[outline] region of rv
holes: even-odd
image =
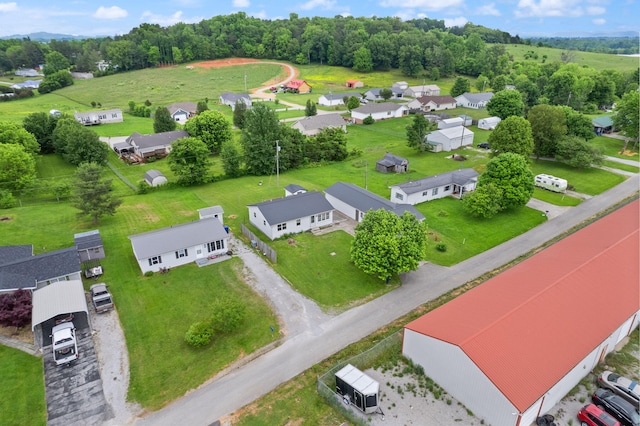
[[[540,174],[535,176],[535,186],[536,186],[555,192],[565,192],[567,188],[567,181],[564,179],[544,174]]]

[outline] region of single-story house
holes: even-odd
[[[448,95],[444,96],[422,96],[412,100],[406,105],[412,110],[419,110],[425,112],[435,111],[440,110],[444,110],[456,108],[457,104],[454,98]]]
[[[459,148],[463,146],[468,146],[473,144],[474,135],[473,132],[463,126],[457,126],[455,127],[434,131],[428,134],[425,139],[426,144],[430,145],[430,149],[434,152],[449,151]]]
[[[411,205],[402,203],[400,204],[389,201],[380,196],[350,183],[342,182],[338,182],[324,190],[327,199],[335,209],[339,211],[346,216],[360,223],[368,210],[376,210],[383,209],[394,213],[401,217],[406,211],[414,215],[421,221],[425,219],[424,215]]]
[[[74,242],[81,262],[83,263],[97,260],[105,259],[105,253],[102,239],[99,230],[88,231],[74,234]]]
[[[475,93],[466,92],[461,95],[455,97],[457,106],[462,107],[476,109],[481,109],[486,107],[486,105],[493,96],[493,92],[489,92]]]
[[[152,187],[156,187],[167,183],[168,181],[164,174],[158,170],[154,169],[151,169],[144,173],[144,180],[148,185]]]
[[[168,105],[167,108],[172,119],[180,124],[184,124],[188,120],[196,115],[197,111],[197,104],[192,102],[179,102]]]
[[[440,96],[440,90],[439,86],[435,85],[421,85],[419,86],[410,86],[404,90],[404,95],[410,97],[418,98],[424,96]]]
[[[93,111],[83,112],[74,112],[74,116],[76,120],[86,126],[92,125],[114,123],[123,122],[123,115],[122,110],[118,109],[112,109],[110,110]]]
[[[386,153],[382,159],[376,162],[376,170],[383,173],[388,173],[392,172],[399,173],[408,172],[408,159],[401,157],[388,153]]]
[[[304,232],[316,228],[331,225],[333,221],[333,207],[319,191],[311,191],[250,205],[248,207],[250,223],[260,230],[269,238],[273,240],[284,235]]]
[[[549,411],[624,339],[637,327],[640,319],[640,279],[638,267],[640,233],[638,219],[640,202],[636,200],[559,241],[436,309],[411,322],[404,327],[402,354],[424,369],[424,373],[486,423],[495,426],[523,426],[535,424],[537,417]],[[603,306],[616,306],[589,323],[585,332],[584,312],[601,312]],[[609,283],[609,290],[603,291],[603,283]]]
[[[38,89],[40,84],[43,80],[26,80],[26,81],[14,84],[10,86],[11,88],[18,89]]]
[[[349,88],[357,88],[364,87],[364,83],[362,81],[350,79],[346,81],[346,87]]]
[[[0,246],[0,292],[12,292],[19,289],[32,290],[44,287],[54,282],[72,280],[81,280],[81,266],[78,251],[76,246],[43,253],[33,256],[33,247],[29,245],[20,245],[18,246]]]
[[[285,193],[285,197],[293,195],[296,195],[301,194],[307,192],[306,188],[305,188],[300,185],[294,184],[290,184],[284,187]]]
[[[359,107],[351,111],[351,118],[357,123],[361,123],[366,118],[370,116],[376,121],[391,118],[399,118],[408,114],[409,111],[406,105],[390,102],[385,102],[381,103],[370,103]]]
[[[70,280],[57,282],[33,292],[32,305],[32,330],[34,334],[34,342],[37,347],[42,348],[52,344],[51,337],[53,327],[59,322],[71,318],[77,331],[91,327],[89,312],[82,282],[81,280]]]
[[[120,142],[113,145],[113,149],[119,154],[127,153],[136,155],[143,159],[156,156],[165,156],[171,152],[171,144],[177,140],[183,138],[190,136],[185,130],[173,130],[175,131],[164,132],[153,134],[141,134],[136,132],[127,138],[125,142]]]
[[[229,236],[219,219],[210,217],[194,221],[135,235],[129,236],[135,257],[143,274],[149,271],[156,272],[161,270],[183,265],[210,256],[216,256],[224,254],[229,250],[228,245]]]
[[[42,74],[38,71],[34,69],[20,69],[16,70],[15,75],[25,77],[36,77],[44,75]]]
[[[395,82],[392,84],[392,88],[396,88],[401,90],[404,91],[408,89],[409,85],[407,82],[403,81],[397,81],[399,82]]]
[[[303,134],[307,136],[312,136],[316,135],[326,128],[339,128],[346,133],[346,122],[340,114],[336,113],[332,114],[321,114],[313,116],[309,116],[296,121],[291,127],[298,130]]]
[[[200,209],[198,209],[199,217],[201,219],[210,218],[214,218],[220,221],[220,223],[224,225],[224,211],[222,207],[218,205],[212,206]]]
[[[332,93],[323,95],[319,97],[318,104],[322,106],[336,106],[345,104],[344,99],[354,96],[361,100],[363,96],[358,92],[345,92],[343,93]]]
[[[594,128],[594,132],[599,135],[601,135],[604,133],[611,133],[613,130],[613,121],[611,116],[600,116],[592,119],[592,123]]]
[[[304,80],[294,79],[285,85],[285,90],[296,93],[311,93],[312,87]]]
[[[459,198],[466,193],[475,190],[477,182],[478,174],[473,168],[466,168],[458,170],[427,177],[417,180],[390,186],[391,191],[390,200],[414,205],[424,202],[449,196]]]
[[[381,94],[382,88],[374,88],[369,90],[364,93],[364,98],[370,101],[379,101],[384,100]],[[400,88],[392,88],[388,89],[393,93],[390,99],[403,99],[403,92]]]
[[[225,92],[219,96],[219,103],[231,107],[233,111],[237,102],[243,102],[247,108],[247,109],[251,108],[252,104],[251,97],[247,94],[237,94],[230,92]]]
[[[499,123],[501,122],[501,117],[497,117],[493,116],[495,117],[490,117],[479,119],[477,125],[479,129],[488,130],[494,130]]]
[[[462,118],[458,117],[451,117],[453,118],[448,118],[439,120],[437,124],[439,130],[440,129],[444,129],[456,127],[461,126],[463,125],[464,121]]]

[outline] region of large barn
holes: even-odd
[[[426,374],[487,423],[496,426],[528,426],[557,403],[637,326],[640,312],[639,233],[639,202],[637,200],[567,237],[462,295],[405,326],[403,344],[403,354],[424,368]]]

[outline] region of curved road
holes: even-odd
[[[394,291],[372,301],[334,317],[316,317],[314,321],[307,323],[298,334],[290,334],[281,345],[266,353],[191,392],[162,409],[138,420],[137,425],[173,425],[178,424],[207,425],[226,416],[258,398],[348,345],[359,340],[432,299],[505,264],[539,247],[551,239],[638,192],[640,180],[637,174],[617,186],[572,208],[569,214],[558,215],[532,230],[494,248],[451,267],[424,264],[416,271],[403,275],[403,285]]]

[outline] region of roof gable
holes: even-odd
[[[636,200],[573,234],[420,318],[406,325],[408,329],[460,347],[472,361],[520,411],[526,410],[624,322],[640,309],[639,265],[639,228],[638,219],[640,202]],[[589,321],[589,332],[585,332],[584,312],[599,312],[603,307],[613,307],[604,315],[598,315],[598,321]],[[539,350],[542,343],[553,350]],[[609,291],[603,291],[603,285],[609,285]]]
[[[333,206],[327,201],[323,194],[317,191],[310,191],[298,194],[250,205],[258,208],[262,213],[268,223],[273,225],[291,220],[310,216],[314,214],[322,213],[334,210]]]

